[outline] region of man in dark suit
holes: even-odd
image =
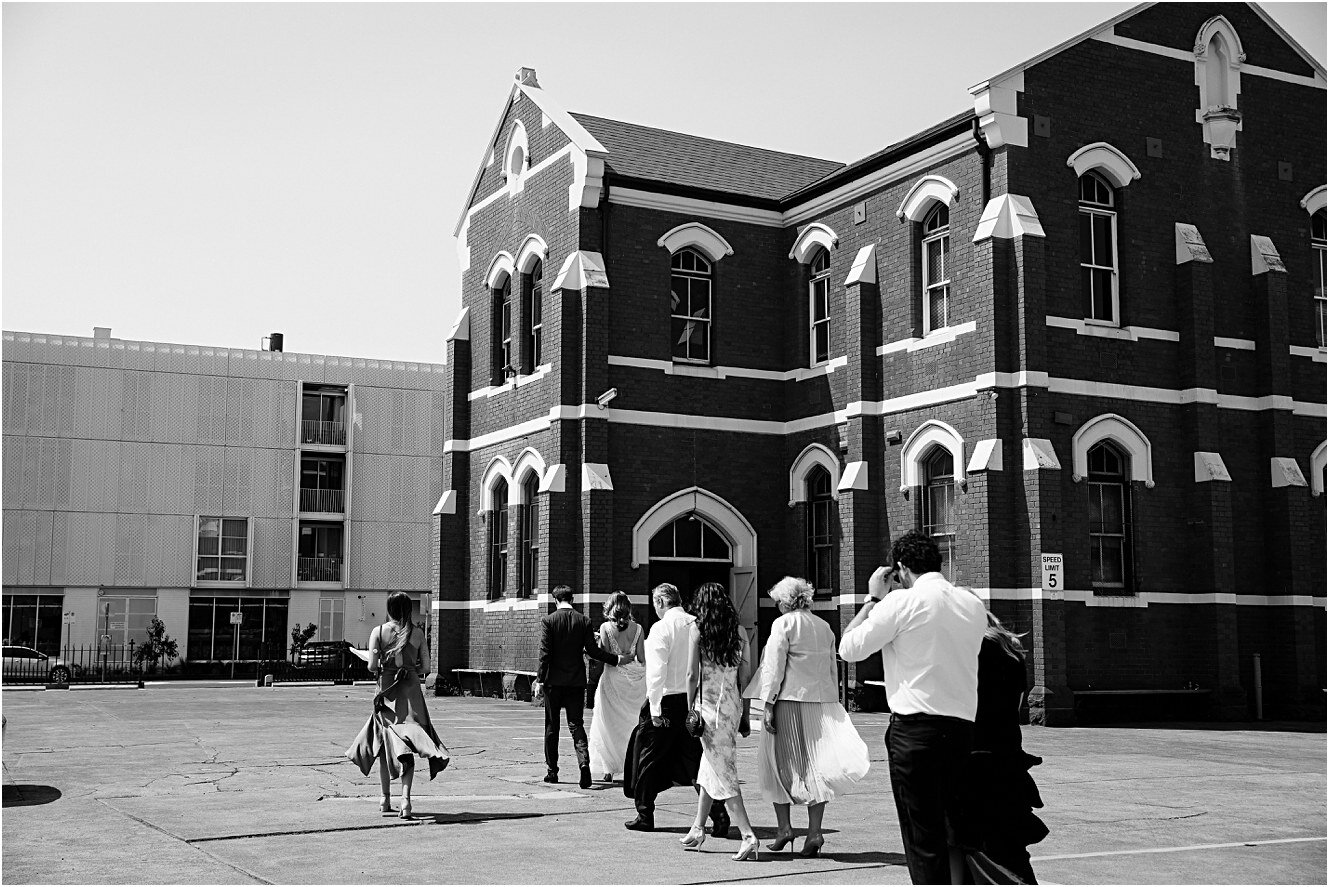
[[[587,735],[584,726],[585,691],[587,684],[584,656],[589,656],[611,666],[620,665],[620,657],[599,649],[590,618],[572,608],[573,590],[562,584],[551,592],[556,604],[556,610],[542,618],[542,634],[537,681],[545,696],[545,754],[548,772],[543,780],[548,783],[558,783],[557,760],[561,713],[565,711],[580,770],[580,788],[590,788],[592,784]]]

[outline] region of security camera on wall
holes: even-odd
[[[611,401],[616,397],[618,393],[616,388],[611,388],[596,398],[597,407],[602,410],[607,409]]]

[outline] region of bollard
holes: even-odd
[[[1261,657],[1259,653],[1253,654],[1254,682],[1254,690],[1256,713],[1256,721],[1263,720],[1262,680]]]
[[[264,686],[270,688],[274,687],[274,678],[272,674],[267,674],[264,678]]]

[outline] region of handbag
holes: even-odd
[[[699,738],[704,734],[705,724],[698,707],[704,691],[704,680],[703,678],[694,707],[687,712],[684,723],[684,728],[688,735],[694,738]]]

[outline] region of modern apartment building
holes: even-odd
[[[392,591],[405,591],[419,601],[429,593],[430,514],[441,490],[443,370],[442,366],[306,354],[121,340],[100,328],[90,337],[20,332],[3,332],[3,631],[6,641],[51,652],[63,645],[141,642],[148,622],[159,616],[189,662],[254,658],[261,643],[279,650],[289,647],[291,627],[315,623],[319,640],[348,640],[363,648]],[[242,613],[238,636],[230,617]]]

